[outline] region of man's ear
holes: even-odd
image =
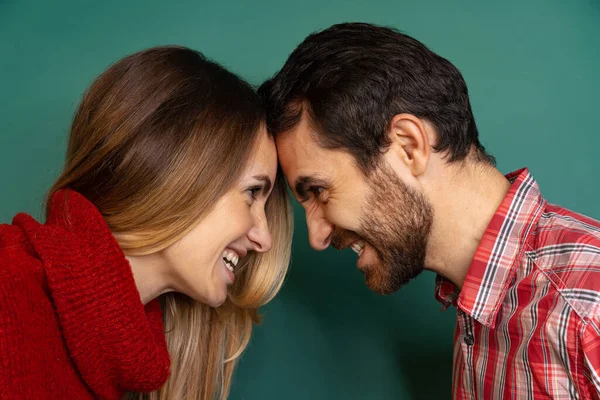
[[[431,151],[427,127],[423,120],[411,114],[404,113],[395,115],[391,121],[388,130],[388,134],[390,141],[390,145],[387,154],[396,158],[406,166],[413,176],[417,177],[423,174],[426,170],[429,160]]]

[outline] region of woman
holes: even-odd
[[[178,47],[158,47],[123,58],[98,77],[86,93],[72,124],[65,169],[49,192],[45,225],[22,213],[15,217],[12,225],[0,225],[0,398],[87,398],[120,399],[127,391],[129,398],[166,399],[210,399],[227,397],[235,362],[248,343],[253,322],[260,321],[256,310],[274,296],[282,284],[289,260],[292,227],[289,205],[281,175],[277,175],[275,144],[265,131],[263,107],[253,89],[239,78],[194,51]]]

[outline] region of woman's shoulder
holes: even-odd
[[[48,289],[44,267],[35,252],[29,238],[22,228],[16,224],[10,225],[3,223],[0,227],[0,311],[0,331],[10,332],[15,331],[26,332],[31,329],[38,329],[40,322],[47,327],[48,321],[56,319]]]
[[[25,233],[22,228],[16,225],[4,224],[0,224],[0,287],[7,290],[0,290],[0,297],[5,296],[2,294],[11,291],[8,286],[43,286],[45,282],[43,267],[40,260],[36,255],[28,237]]]
[[[69,354],[64,344],[58,319],[48,287],[42,263],[36,254],[25,231],[17,224],[12,225],[1,224],[0,232],[0,359],[6,362],[0,363],[0,393],[11,393],[14,398],[91,398],[84,384],[80,383],[80,379],[69,358]],[[53,366],[49,371],[48,364]]]

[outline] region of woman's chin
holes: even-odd
[[[211,307],[216,308],[224,304],[228,297],[227,286],[223,285],[222,287],[217,288],[211,295],[204,298],[204,300],[198,300]]]
[[[217,308],[224,304],[227,299],[227,296],[222,297],[224,298],[216,299],[209,304],[208,305],[214,308]]]

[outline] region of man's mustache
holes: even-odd
[[[336,227],[332,235],[331,242],[331,246],[338,250],[344,249],[354,242],[354,241],[362,239],[362,237],[356,233],[352,231],[341,229]]]

